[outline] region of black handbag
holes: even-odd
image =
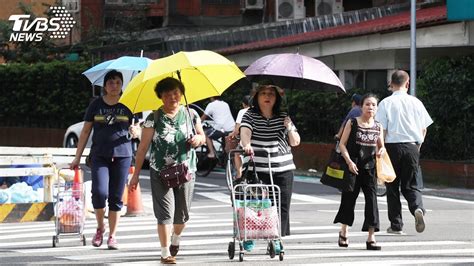
[[[329,162],[326,166],[324,170],[323,174],[320,180],[324,185],[330,186],[338,189],[344,192],[350,192],[354,190],[356,175],[350,172],[343,156],[334,149],[331,154]]]
[[[256,169],[256,164],[253,159],[250,159],[247,164],[245,169],[243,170],[242,175],[240,178],[233,180],[233,186],[235,189],[235,199],[238,200],[244,200],[243,195],[243,188],[242,186],[236,187],[237,185],[242,184],[260,184],[264,183],[259,179]],[[251,195],[247,195],[247,199],[256,198],[256,197],[255,193]],[[253,170],[249,170],[249,165],[253,165]],[[252,190],[247,190],[247,192],[255,192],[255,191],[251,189]]]
[[[346,162],[344,158],[339,151],[338,146],[340,142],[336,142],[336,146],[331,153],[330,159],[324,170],[323,174],[320,180],[322,184],[324,184],[338,189],[343,192],[352,192],[354,189],[356,179],[356,175],[350,171]],[[357,122],[355,118],[351,118],[352,125],[350,135],[347,144],[347,149],[349,154],[353,154],[357,149],[355,142],[357,127]]]
[[[256,169],[256,165],[253,159],[250,159],[247,164],[245,168],[242,172],[242,176],[239,178],[234,180],[233,183],[234,188],[236,184],[261,184],[262,182],[258,177],[258,175]],[[248,170],[250,165],[252,165],[253,169],[252,171]]]

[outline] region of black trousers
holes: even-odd
[[[354,221],[354,211],[357,198],[361,188],[363,192],[365,199],[364,222],[362,227],[362,231],[368,231],[369,228],[374,228],[375,233],[380,230],[379,213],[377,202],[376,189],[376,182],[375,169],[363,169],[362,167],[358,167],[359,171],[359,175],[356,176],[356,180],[353,192],[342,192],[339,210],[334,220],[334,223],[340,223],[352,226]]]
[[[286,172],[273,173],[273,180],[275,185],[279,186],[281,195],[281,229],[282,235],[280,236],[285,236],[290,235],[290,220],[289,216],[290,212],[290,208],[294,176],[293,171],[284,171]],[[269,174],[262,173],[258,173],[258,177],[266,184],[270,184],[270,178]]]
[[[387,190],[388,217],[390,221],[392,230],[403,230],[402,209],[400,198],[400,190],[404,197],[408,203],[409,211],[413,214],[416,209],[419,208],[425,212],[424,208],[423,208],[422,195],[417,177],[419,164],[419,153],[418,148],[416,145],[409,143],[386,143],[386,148],[394,169],[397,176],[395,180],[391,183],[386,184]]]

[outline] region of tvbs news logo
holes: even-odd
[[[11,15],[8,20],[13,21],[13,26],[9,41],[24,42],[38,42],[43,40],[47,36],[51,39],[64,39],[68,35],[72,28],[76,23],[68,10],[64,7],[58,7],[52,6],[50,10],[52,14],[51,18],[40,17],[32,19],[30,15],[22,14],[24,15]]]

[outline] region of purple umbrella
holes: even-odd
[[[288,89],[311,89],[331,91],[341,92],[345,93],[345,90],[340,80],[332,70],[322,62],[313,58],[298,54],[286,53],[282,54],[274,54],[265,56],[260,58],[250,65],[244,72],[250,81],[255,82],[265,79],[270,79],[278,86]]]

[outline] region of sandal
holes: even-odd
[[[377,246],[375,241],[368,241],[367,240],[366,245],[367,250],[381,250],[381,246]]]
[[[342,236],[341,232],[339,232],[339,236],[338,243],[339,247],[348,247],[348,238],[343,236]]]

